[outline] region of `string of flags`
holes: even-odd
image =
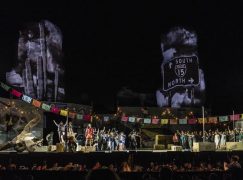
[[[48,112],[52,112],[52,113],[67,117],[68,116],[69,118],[83,120],[87,121],[91,121],[92,116],[89,114],[80,114],[75,112],[69,111],[66,109],[61,109],[53,104],[48,104],[44,102],[38,100],[28,96],[14,89],[2,82],[0,82],[0,86],[5,90],[14,96],[22,100],[23,101],[43,110]]]
[[[191,125],[196,124],[203,124],[203,119],[205,124],[215,124],[223,122],[227,122],[234,121],[243,120],[243,114],[233,114],[235,115],[217,116],[204,118],[185,118],[181,119],[175,118],[168,119],[164,118],[160,118],[156,116],[149,118],[144,118],[132,116],[124,116],[126,115],[121,116],[121,122],[136,123],[150,124],[171,125],[177,125],[175,124],[183,125],[187,124]],[[69,111],[66,109],[62,109],[58,107],[57,107],[53,104],[48,104],[28,96],[14,89],[2,82],[0,82],[0,87],[7,91],[14,96],[17,97],[23,101],[32,105],[45,111],[54,113],[62,116],[80,120],[91,121],[94,117],[90,114],[82,114],[75,112]],[[103,114],[102,119],[104,122],[108,122],[111,118],[112,117],[108,115],[104,115]]]

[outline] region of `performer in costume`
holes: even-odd
[[[88,124],[88,125],[85,131],[85,140],[86,138],[85,142],[85,146],[87,146],[88,143],[90,147],[91,145],[92,147],[93,140],[93,136],[94,130],[91,126],[91,124]]]
[[[55,122],[57,121],[53,120],[55,125],[59,128],[58,129],[59,140],[61,143],[65,143],[64,139],[65,131],[68,121],[68,119],[67,119],[65,124],[63,124],[62,120],[59,124]]]

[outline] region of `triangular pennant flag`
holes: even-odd
[[[126,116],[122,116],[121,120],[125,122],[129,121],[128,120],[128,117]]]
[[[42,107],[41,105],[42,109],[44,109],[46,111],[50,111],[51,107],[50,105],[43,103],[42,102]]]
[[[31,103],[32,99],[32,98],[26,95],[23,95],[22,98],[22,100],[28,103]]]
[[[151,123],[151,119],[149,118],[144,118],[144,123],[146,124],[150,124]]]
[[[135,121],[135,117],[129,117],[129,120],[127,121],[134,123]]]
[[[163,125],[168,124],[169,120],[170,119],[161,119],[161,124]]]
[[[110,121],[109,120],[109,116],[104,116],[104,122]]]
[[[219,116],[219,122],[224,122],[228,121],[228,116]]]
[[[73,112],[69,112],[68,115],[68,117],[74,119],[77,113]]]
[[[32,104],[36,107],[40,107],[41,106],[41,102],[37,100],[33,99]]]
[[[216,117],[209,117],[208,119],[208,123],[212,123],[216,124],[218,122],[218,118]]]
[[[177,124],[177,119],[170,119],[170,124]]]
[[[60,109],[54,106],[51,108],[51,112],[56,113],[54,114],[59,114],[60,110]]]
[[[83,115],[81,114],[77,114],[77,119],[82,120],[83,119]]]
[[[10,87],[7,85],[1,82],[1,86],[4,90],[9,91],[11,87]]]
[[[60,113],[61,116],[67,116],[68,115],[68,111],[66,110],[61,110]]]
[[[17,97],[21,97],[22,93],[14,89],[12,89],[11,94]]]
[[[234,115],[230,115],[230,120],[233,121],[234,120],[235,121],[240,119],[240,114],[236,114]]]
[[[196,124],[197,123],[197,119],[195,118],[191,118],[193,119],[188,119],[188,124]]]
[[[159,120],[158,118],[153,118],[152,120],[152,124],[158,124]]]
[[[187,124],[187,119],[179,119],[179,124]]]

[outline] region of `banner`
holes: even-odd
[[[234,115],[230,115],[230,120],[233,121],[234,120],[235,121],[240,120],[240,114],[236,114]]]
[[[83,119],[86,121],[91,121],[92,119],[90,114],[87,114],[83,116]]]
[[[187,119],[179,119],[179,124],[187,124]]]
[[[4,90],[9,91],[11,87],[10,87],[7,85],[1,82],[1,86]]]
[[[218,121],[217,117],[209,117],[208,119],[208,123],[211,123],[216,124]]]
[[[41,105],[42,109],[44,109],[46,111],[50,111],[51,107],[50,105],[43,103],[42,102],[42,107]]]
[[[191,118],[193,119],[188,119],[188,124],[196,124],[197,123],[197,119],[195,118]]]
[[[68,112],[68,117],[72,119],[74,119],[75,118],[77,113],[73,112]]]
[[[198,118],[198,122],[199,124],[203,124],[203,118]],[[207,123],[208,122],[206,117],[205,119],[204,117],[204,123]]]
[[[124,122],[127,122],[128,121],[128,117],[127,116],[123,116],[121,120]]]
[[[65,116],[65,118],[68,114],[68,111],[66,110],[61,110],[60,113],[61,116]]]
[[[78,120],[82,120],[83,119],[83,115],[81,114],[77,114],[77,118]]]
[[[136,122],[141,123],[143,122],[143,118],[136,118]]]
[[[219,122],[225,122],[229,120],[228,117],[229,116],[219,116]]]
[[[177,119],[170,119],[170,124],[177,124]]]
[[[169,120],[167,119],[161,119],[161,125],[163,125],[168,124]]]
[[[104,116],[104,122],[110,121],[109,120],[109,116]]]
[[[149,118],[144,118],[144,123],[146,124],[150,124],[151,123],[151,119]]]
[[[60,109],[54,106],[51,108],[51,112],[56,113],[54,114],[59,114],[60,110]]]
[[[41,102],[37,100],[33,99],[32,103],[34,106],[39,108],[41,106]]]
[[[22,98],[22,100],[28,103],[31,103],[32,99],[32,98],[26,95],[23,95]]]
[[[17,91],[18,90],[12,89],[11,94],[19,98],[21,97],[22,93]]]
[[[152,120],[152,124],[158,124],[159,120],[158,118],[153,118]]]
[[[129,117],[128,121],[131,122],[133,122],[134,124],[135,120],[135,117]]]

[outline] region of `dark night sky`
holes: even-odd
[[[98,1],[89,0],[72,3],[64,3],[52,4],[48,7],[43,5],[19,6],[1,6],[0,11],[0,36],[1,80],[4,80],[4,72],[10,69],[12,62],[16,59],[18,31],[19,26],[22,22],[35,21],[42,19],[48,19],[61,28],[64,38],[64,53],[66,69],[66,102],[83,103],[82,93],[88,93],[97,110],[110,111],[115,109],[116,95],[121,86],[126,85],[135,91],[140,92],[153,93],[160,85],[161,80],[160,69],[161,60],[160,35],[172,26],[183,25],[193,28],[197,31],[199,40],[199,52],[200,66],[204,70],[206,82],[206,107],[212,108],[213,114],[229,114],[234,108],[236,113],[243,113],[243,83],[242,32],[241,3],[237,1],[231,4],[221,2],[217,4],[203,0],[191,0],[184,3],[180,1],[171,1],[166,3],[162,1]]]

